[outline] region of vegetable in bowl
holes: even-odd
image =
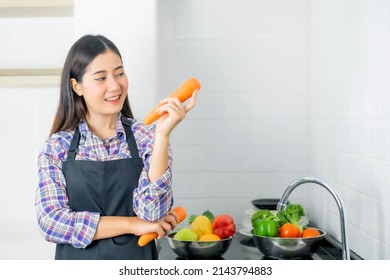
[[[303,207],[299,204],[289,204],[284,211],[279,211],[276,216],[279,220],[279,224],[282,225],[288,223],[295,225],[299,227],[299,228],[301,232],[303,228],[300,224],[300,220],[305,214]]]
[[[189,222],[190,228],[184,228],[176,232],[171,233],[167,236],[169,244],[172,249],[179,257],[187,259],[218,259],[227,251],[235,235],[236,227],[233,217],[227,214],[214,215],[210,210],[206,210],[200,215],[191,215],[189,218]]]
[[[284,211],[280,211],[275,215],[270,211],[265,209],[256,211],[252,216],[251,220],[253,229],[252,230],[252,236],[256,246],[264,256],[280,259],[302,258],[312,256],[317,250],[322,240],[327,233],[323,229],[307,227],[303,228],[300,222],[301,218],[305,216],[305,212],[302,206],[298,204],[288,204]]]
[[[279,223],[278,218],[269,211],[269,210],[264,209],[258,211],[254,213],[251,219],[254,234],[261,236],[275,237],[279,235]]]
[[[262,254],[267,257],[275,259],[297,259],[308,258],[312,256],[318,249],[323,239],[327,234],[324,230],[317,228],[316,230],[321,234],[317,236],[296,238],[274,237],[260,236],[253,234],[253,238],[255,245]]]
[[[279,211],[275,216],[270,210],[264,209],[256,211],[252,216],[251,221],[254,234],[259,236],[278,237],[299,237],[302,232],[303,228],[300,222],[301,218],[305,216],[305,212],[303,208],[300,204],[288,204],[284,211]]]

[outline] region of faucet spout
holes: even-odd
[[[342,255],[344,260],[350,260],[350,253],[348,245],[347,234],[345,212],[343,204],[340,197],[337,194],[331,187],[321,180],[316,178],[306,177],[293,182],[286,189],[277,205],[277,211],[284,211],[287,205],[288,198],[294,189],[300,185],[307,183],[313,183],[323,187],[332,195],[336,202],[339,210],[341,231]]]

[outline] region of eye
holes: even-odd
[[[116,77],[121,77],[125,75],[125,73],[123,72],[119,72],[121,73],[116,74]]]
[[[99,77],[94,80],[101,81],[103,81],[107,78],[105,77]]]

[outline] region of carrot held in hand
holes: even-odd
[[[149,233],[141,235],[138,240],[138,245],[142,247],[144,246],[152,240],[156,238],[157,238],[158,234],[154,232],[150,233]],[[177,217],[177,223],[181,223],[186,217],[186,211],[183,207],[179,206],[176,207],[172,209],[172,211]]]
[[[200,90],[200,84],[198,80],[194,78],[191,78],[186,81],[170,95],[170,97],[174,97],[179,99],[182,103],[191,97],[194,91],[199,90]],[[145,125],[149,125],[155,121],[160,117],[165,114],[167,113],[165,112],[159,114],[155,111],[163,104],[159,104],[145,117],[144,122]]]

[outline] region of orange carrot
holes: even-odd
[[[142,247],[144,246],[152,240],[156,238],[157,238],[158,234],[154,232],[150,233],[149,233],[141,235],[138,240],[138,245]],[[172,210],[177,217],[177,222],[180,223],[186,218],[186,212],[185,208],[181,207],[182,206],[178,206],[172,209]]]
[[[195,90],[199,90],[201,86],[197,79],[193,78],[191,78],[186,81],[169,96],[178,98],[181,102],[183,102],[190,98]],[[159,104],[152,110],[151,110],[149,114],[145,117],[144,122],[145,125],[148,125],[152,123],[160,117],[165,114],[167,113],[165,112],[159,114],[155,111],[163,104]]]

